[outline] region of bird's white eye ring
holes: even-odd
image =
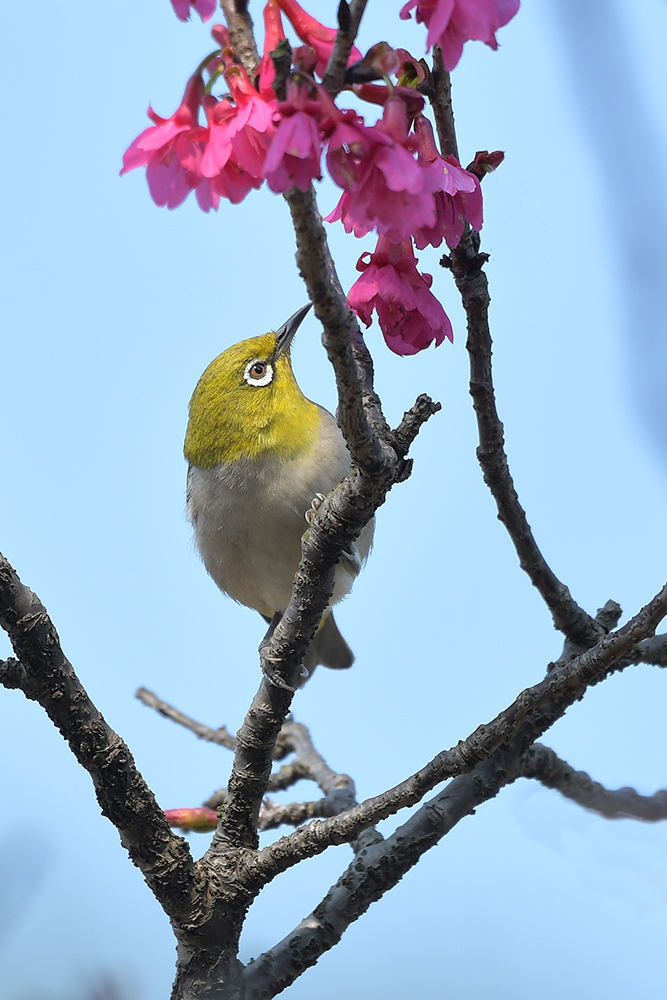
[[[253,359],[246,367],[244,373],[244,379],[249,385],[261,387],[270,384],[273,378],[273,366],[268,362],[261,359]]]

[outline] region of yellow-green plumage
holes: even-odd
[[[190,416],[185,442],[185,455],[189,462],[206,468],[221,462],[233,462],[243,458],[256,458],[263,455],[277,455],[288,459],[314,444],[320,419],[319,408],[304,396],[294,378],[288,353],[283,353],[275,359],[273,382],[264,386],[249,385],[242,376],[248,364],[255,359],[270,361],[275,357],[277,333],[269,333],[235,345],[218,356],[207,368],[199,380],[190,404]]]
[[[317,494],[328,494],[349,471],[349,454],[333,415],[304,396],[293,375],[288,346],[307,309],[302,309],[278,331],[238,343],[218,356],[203,373],[192,397],[184,450],[188,463],[188,515],[194,527],[196,544],[209,573],[223,592],[269,619],[287,607],[301,552],[300,539],[307,526],[305,516]],[[332,667],[351,666],[353,655],[337,628],[330,610],[326,612],[305,663],[310,670],[319,662]],[[332,605],[348,593],[370,549],[373,531],[372,521],[338,564]]]

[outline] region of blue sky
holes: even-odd
[[[167,0],[133,6],[49,5],[39,1],[5,11],[2,66],[5,109],[2,384],[5,417],[0,438],[0,547],[51,612],[66,652],[96,703],[127,742],[164,808],[196,804],[227,780],[229,757],[152,714],[132,697],[141,684],[208,724],[238,728],[258,682],[259,617],[219,595],[193,551],[184,511],[183,439],[189,395],[206,364],[229,344],[279,325],[304,301],[285,204],[266,190],[205,216],[191,199],[174,213],[153,206],[141,171],[119,178],[122,151],[146,125],[146,106],[168,116],[179,102],[184,81],[210,46],[207,25],[178,23]],[[485,226],[498,402],[517,488],[541,548],[555,571],[590,612],[614,597],[629,615],[654,595],[666,576],[667,449],[664,438],[664,264],[667,3],[649,0],[628,4],[525,2],[517,18],[499,33],[499,52],[470,43],[452,77],[457,126],[464,163],[479,149],[504,149],[507,161],[485,183]],[[319,672],[293,705],[332,767],[353,775],[360,798],[380,792],[495,715],[561,651],[548,614],[519,568],[475,461],[475,425],[468,396],[464,323],[455,288],[433,249],[419,255],[454,323],[455,342],[408,360],[389,354],[375,328],[368,335],[386,412],[393,423],[424,390],[444,404],[414,445],[415,471],[380,510],[372,557],[337,618],[358,659],[349,673]],[[292,998],[355,996],[476,998],[491,991],[498,1000],[558,1000],[571,995],[658,1000],[663,994],[662,954],[667,927],[666,826],[602,820],[523,780],[463,822],[289,991]],[[0,692],[0,879],[0,977],[7,1000],[74,1000],[98,970],[111,970],[132,1000],[160,1000],[169,995],[175,950],[168,923],[95,803],[91,784],[40,709],[15,692]],[[593,689],[544,740],[565,758],[609,786],[667,787],[662,733],[667,699],[663,672],[643,665]],[[340,847],[270,885],[250,913],[242,958],[269,948],[311,910],[351,858]],[[311,316],[293,344],[294,369],[306,394],[333,409],[333,381]],[[398,20],[399,4],[371,1],[359,47],[384,39],[423,52],[424,29]],[[358,255],[373,245],[330,229],[343,284],[352,284]],[[322,0],[309,8],[330,24],[336,4]],[[324,212],[337,194],[325,181],[317,192]],[[193,850],[203,852],[207,839],[192,835]]]

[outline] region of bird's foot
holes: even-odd
[[[317,515],[319,509],[326,496],[318,492],[313,499],[310,508],[305,513],[305,518],[308,524],[312,525]]]
[[[276,672],[271,664],[273,662],[280,662],[280,659],[268,656],[260,651],[260,668],[265,679],[274,686],[287,691],[291,693],[295,693],[297,689],[291,686]]]

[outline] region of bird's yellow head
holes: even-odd
[[[309,304],[297,312],[277,331],[243,341],[229,348],[212,361],[199,380],[191,399],[184,451],[189,463],[202,467],[267,456],[287,458],[307,452],[316,440],[320,417],[319,407],[303,396],[292,371],[289,350],[294,334],[309,309]]]

